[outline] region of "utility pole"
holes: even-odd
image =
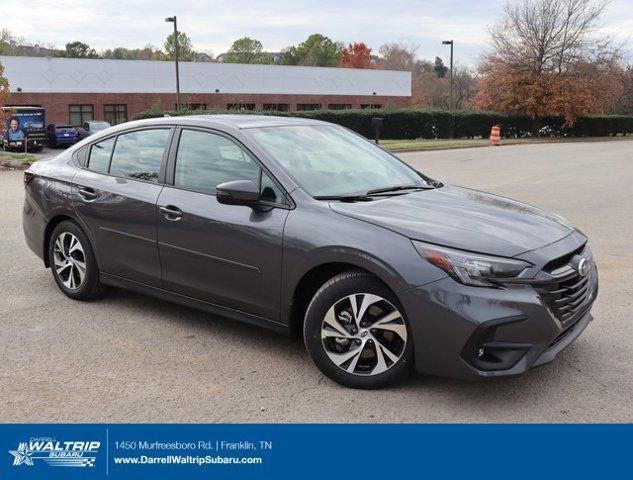
[[[175,59],[176,81],[176,110],[180,110],[180,96],[179,73],[179,43],[178,38],[177,19],[176,15],[172,17],[166,17],[165,22],[174,24],[174,55]]]
[[[453,54],[454,40],[446,40],[441,43],[445,45],[450,45],[450,77],[449,98],[449,110],[453,110]]]

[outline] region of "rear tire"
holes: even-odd
[[[87,236],[79,226],[70,221],[63,221],[55,227],[51,235],[48,248],[49,262],[54,279],[61,291],[67,296],[75,300],[90,300],[102,294],[103,288],[99,280],[99,270],[94,251]]]
[[[409,371],[414,356],[412,335],[403,308],[394,293],[374,276],[364,271],[350,271],[335,276],[324,284],[315,294],[306,311],[304,326],[304,340],[308,353],[321,372],[334,381],[347,387],[365,389],[381,388],[394,383]]]

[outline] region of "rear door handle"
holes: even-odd
[[[93,188],[89,187],[79,187],[79,193],[82,198],[87,201],[91,201],[96,199],[98,195],[96,191]]]
[[[177,221],[181,219],[183,215],[182,210],[172,205],[165,206],[160,206],[159,209],[166,219],[170,221]]]

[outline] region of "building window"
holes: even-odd
[[[123,104],[109,104],[104,106],[104,117],[105,121],[112,125],[116,125],[127,121],[127,105]]]
[[[81,126],[84,122],[88,121],[92,121],[94,118],[94,109],[92,104],[73,104],[69,106],[69,123],[75,126]]]
[[[268,111],[282,111],[284,112],[289,111],[289,104],[285,103],[264,103],[263,106],[263,110]]]
[[[380,104],[361,104],[361,109],[378,109],[382,108],[382,105]]]
[[[322,104],[297,104],[297,109],[298,111],[305,110],[318,110],[322,108]]]
[[[352,109],[352,105],[350,104],[329,104],[328,107],[328,109],[333,110],[341,110]]]
[[[181,104],[181,109],[192,110],[206,110],[207,108],[207,104],[203,103],[183,103],[185,104]],[[177,109],[177,105],[175,105],[174,108]]]
[[[242,111],[246,110],[250,111],[255,110],[255,104],[253,103],[230,103],[232,104],[227,104],[227,109],[230,110],[235,110]]]

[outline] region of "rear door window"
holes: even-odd
[[[114,137],[95,144],[91,147],[88,166],[89,169],[100,173],[108,173],[112,151],[115,143],[115,139]]]
[[[166,129],[152,129],[131,132],[119,135],[117,139],[113,154],[109,173],[112,175],[157,183],[164,153],[170,130]]]

